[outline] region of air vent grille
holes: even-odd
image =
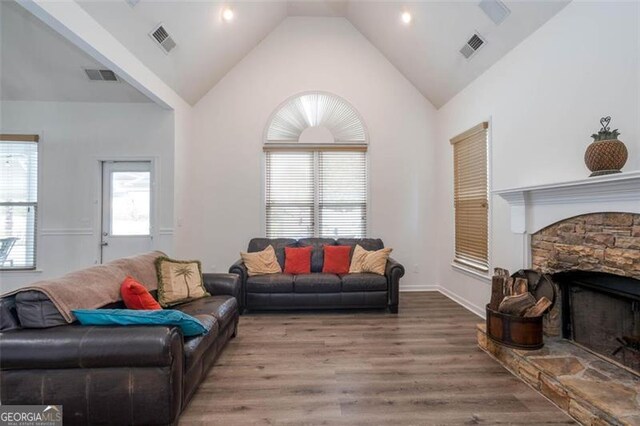
[[[84,70],[88,77],[92,81],[108,81],[115,82],[119,81],[117,75],[113,71],[106,69],[84,69]]]
[[[484,39],[478,34],[474,33],[467,41],[464,46],[460,50],[460,52],[465,58],[470,59],[481,47],[485,45]]]
[[[174,48],[176,47],[176,43],[162,24],[160,24],[149,34],[154,41],[160,46],[163,51],[167,54]]]

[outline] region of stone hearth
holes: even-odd
[[[560,408],[584,425],[640,425],[640,377],[583,349],[564,339],[558,338],[546,338],[544,347],[540,350],[526,351],[508,348],[495,342],[487,337],[485,325],[479,324],[477,330],[479,347],[496,359],[515,375],[544,395]]]

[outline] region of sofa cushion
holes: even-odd
[[[188,371],[196,363],[201,359],[203,354],[208,350],[215,341],[219,332],[219,324],[216,318],[211,315],[204,314],[202,315],[195,315],[195,318],[199,320],[208,330],[206,333],[198,336],[188,337],[184,338],[185,371]]]
[[[282,273],[282,270],[278,262],[273,246],[269,245],[266,249],[256,252],[241,252],[240,255],[243,262],[247,270],[247,275],[252,276]]]
[[[201,315],[205,314],[212,315],[216,318],[219,324],[219,328],[222,329],[227,326],[238,312],[238,305],[236,299],[230,296],[209,296],[182,304],[174,307],[176,309],[193,316]]]
[[[158,302],[153,297],[146,287],[128,275],[123,282],[120,290],[123,301],[125,305],[128,309],[155,310],[162,309]]]
[[[385,248],[373,251],[368,251],[364,249],[359,245],[357,245],[353,251],[351,264],[349,269],[349,273],[374,273],[380,275],[384,275],[385,273],[387,261],[392,250],[391,248]]]
[[[0,331],[6,331],[14,329],[21,327],[20,326],[17,314],[15,302],[15,296],[8,296],[10,297],[0,298]]]
[[[325,246],[324,249],[325,254],[323,268],[322,272],[340,275],[349,273],[351,248],[350,246]]]
[[[247,278],[246,289],[246,293],[289,293],[293,292],[293,282],[294,278],[293,275],[287,274],[271,274],[269,275],[255,276]]]
[[[158,286],[159,302],[162,307],[167,307],[186,302],[187,301],[204,297],[209,295],[203,285],[201,262],[196,260],[190,261],[174,260],[164,256],[156,258],[155,263],[158,274]]]
[[[322,273],[310,273],[312,274],[295,275],[294,284],[295,293],[335,293],[340,292],[341,285],[341,281],[338,275]]]
[[[33,290],[18,292],[15,296],[16,310],[20,323],[23,328],[48,328],[67,324],[66,320],[48,296],[39,291]]]
[[[311,265],[311,272],[322,272],[323,267],[324,263],[324,246],[331,246],[335,245],[335,240],[328,238],[307,238],[298,240],[298,246],[303,247],[312,246]]]
[[[282,270],[284,270],[285,260],[285,256],[284,247],[296,247],[298,242],[294,239],[281,238],[277,239],[261,238],[254,238],[250,240],[248,247],[248,252],[255,252],[262,251],[270,245],[272,245],[275,250],[278,261]]]
[[[307,274],[311,273],[311,257],[312,247],[285,247],[285,267],[284,272],[287,274],[297,275],[302,274]]]
[[[387,291],[387,280],[385,276],[371,273],[358,273],[354,274],[349,274],[342,276],[342,292],[358,292],[381,291]]]

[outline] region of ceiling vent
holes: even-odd
[[[172,49],[176,47],[176,43],[161,23],[151,32],[149,34],[152,39],[158,44],[165,54],[168,54]]]
[[[483,11],[496,25],[500,25],[509,15],[511,12],[509,8],[500,0],[482,0],[479,2],[479,6]]]
[[[108,81],[115,82],[119,81],[118,77],[113,71],[106,69],[84,69],[84,70],[88,77],[92,81]]]
[[[467,41],[464,46],[460,49],[460,53],[467,59],[470,59],[480,48],[486,44],[484,39],[477,33],[474,33]]]

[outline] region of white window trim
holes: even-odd
[[[26,273],[43,272],[39,267],[39,262],[41,258],[41,247],[40,243],[42,234],[42,221],[43,215],[42,210],[41,199],[43,178],[42,171],[42,155],[44,139],[43,136],[44,132],[40,130],[27,130],[1,129],[0,134],[23,135],[34,135],[38,137],[37,148],[38,161],[37,164],[37,188],[36,213],[35,217],[36,225],[33,241],[34,246],[33,250],[34,256],[34,260],[33,267],[19,268],[4,268],[0,267],[0,274],[11,273],[15,273],[22,274]]]

